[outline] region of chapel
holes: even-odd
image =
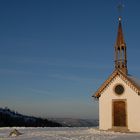
[[[110,76],[107,79],[98,89],[94,94],[93,97],[99,100],[99,129],[103,130],[124,131],[136,132],[140,132],[140,108],[139,110],[140,104],[140,80],[139,80],[128,73],[127,62],[127,48],[124,37],[123,33],[122,24],[122,19],[123,18],[119,17],[118,22],[118,29],[116,41],[114,47],[115,56],[113,57],[115,58],[114,65],[114,70]]]

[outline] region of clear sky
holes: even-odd
[[[111,74],[114,68],[114,45],[117,33],[118,21],[118,17],[117,6],[120,0],[0,0],[0,106],[4,107],[8,106],[10,108],[24,114],[48,117],[65,117],[88,118],[98,118],[98,103],[93,100],[91,96],[108,76]],[[126,44],[127,42],[128,64],[129,73],[140,78],[140,54],[140,0],[124,0],[123,21],[123,28]]]

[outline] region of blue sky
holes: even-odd
[[[12,109],[25,114],[47,117],[64,117],[87,118],[98,118],[98,103],[93,100],[91,96],[114,69],[114,45],[117,33],[118,21],[118,17],[117,6],[120,1],[116,0],[46,0],[0,0],[0,106],[3,107],[7,106]],[[125,6],[122,14],[123,18],[123,28],[126,44],[127,42],[128,64],[128,70],[130,74],[140,77],[140,66],[139,62],[140,58],[140,25],[140,20],[139,16],[140,10],[139,6],[140,2],[139,0],[129,1],[131,0],[124,0],[123,2]]]

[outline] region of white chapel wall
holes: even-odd
[[[128,128],[130,131],[139,132],[140,132],[140,96],[133,90],[118,76],[112,81],[112,82],[103,92],[100,98],[99,99],[99,125],[100,129],[107,130],[112,128],[112,100],[115,99],[126,99],[127,101],[127,112]],[[119,96],[114,93],[114,87],[116,84],[120,84],[124,85],[125,90],[123,94]]]

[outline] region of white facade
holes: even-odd
[[[134,132],[140,132],[140,96],[123,80],[117,75],[109,84],[102,92],[100,97],[99,98],[99,128],[103,130],[108,130],[113,128],[113,107],[112,105],[113,101],[118,100],[124,100],[126,103],[126,108],[127,120],[126,118],[127,123],[127,127],[129,131]],[[117,95],[114,90],[114,87],[118,84],[119,84],[123,85],[124,89],[124,93],[121,95]]]

